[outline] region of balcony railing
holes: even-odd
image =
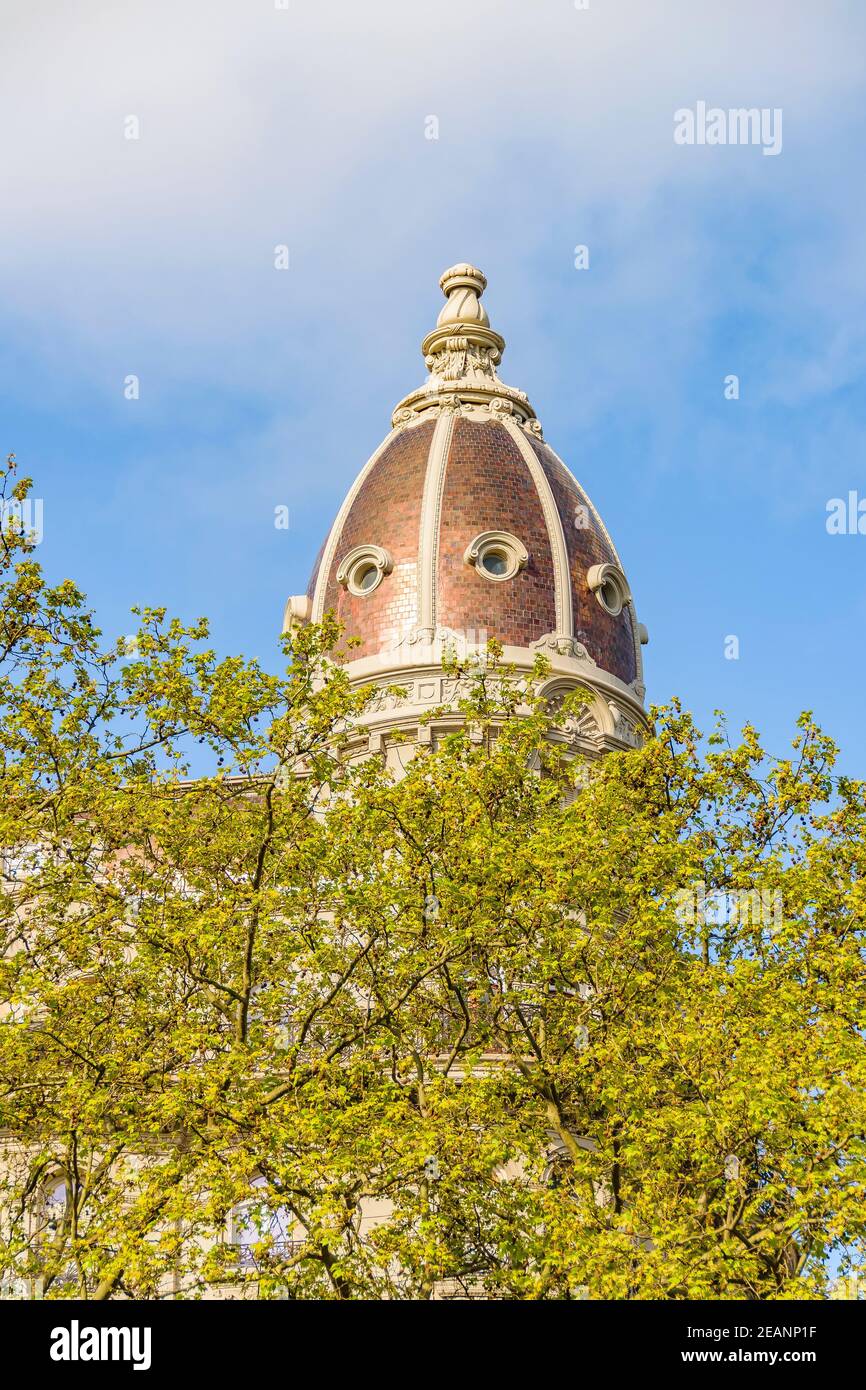
[[[279,1262],[295,1258],[302,1252],[306,1244],[304,1240],[278,1240],[258,1249],[259,1242],[227,1242],[226,1249],[231,1252],[233,1267],[243,1272],[266,1270]]]

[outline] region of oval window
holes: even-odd
[[[474,566],[479,574],[488,579],[496,581],[504,581],[513,578],[528,562],[529,557],[526,549],[516,537],[504,532],[485,532],[475,537],[464,554],[465,563]]]

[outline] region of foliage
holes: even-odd
[[[217,1285],[254,1297],[420,1299],[452,1292],[523,1298],[823,1298],[831,1256],[855,1277],[862,1264],[866,1068],[863,957],[866,801],[863,784],[833,779],[834,745],[803,715],[790,759],[769,759],[751,728],[732,746],[722,724],[707,746],[677,704],[655,712],[655,732],[643,748],[590,765],[567,753],[533,676],[518,681],[496,659],[464,672],[463,727],[418,749],[399,779],[381,758],[349,756],[372,691],[352,690],[333,652],[340,635],[332,620],[287,638],[284,675],[209,650],[207,624],[185,625],[142,609],[135,643],[106,644],[74,584],[48,585],[25,538],[6,529],[0,576],[0,824],[5,891],[0,897],[0,1271],[49,1297],[198,1296]],[[762,911],[690,910],[706,891]]]

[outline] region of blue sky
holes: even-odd
[[[799,709],[810,706],[843,746],[843,768],[862,776],[866,535],[827,535],[827,500],[853,491],[866,500],[866,277],[863,158],[866,129],[866,8],[852,0],[732,0],[724,6],[626,0],[500,0],[302,4],[300,0],[202,0],[40,5],[13,0],[4,5],[0,249],[0,448],[14,450],[45,504],[41,560],[51,576],[71,575],[86,589],[107,633],[129,632],[133,603],[164,604],[185,618],[209,614],[218,648],[254,655],[274,667],[284,598],[303,589],[321,539],[354,476],[388,429],[393,404],[424,377],[418,344],[440,309],[439,272],[465,258],[487,272],[490,321],[508,340],[501,376],[529,393],[550,441],[591,493],[614,537],[650,639],[645,661],[650,700],[679,695],[705,725],[716,705],[762,729],[771,752],[784,753]],[[673,112],[697,105],[782,109],[783,149],[773,158],[755,146],[677,146]],[[277,244],[289,246],[290,270],[273,268]],[[589,270],[574,269],[575,245],[589,246]],[[123,398],[127,375],[140,377],[140,399]],[[727,375],[740,377],[740,399],[724,399]],[[290,507],[290,530],[274,528],[277,506]],[[726,636],[739,637],[739,660],[725,659]],[[130,114],[140,122],[139,140],[123,138]],[[434,114],[440,138],[424,138]]]

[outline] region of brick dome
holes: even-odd
[[[542,437],[542,429],[526,394],[502,383],[496,372],[505,341],[492,330],[480,297],[487,283],[480,271],[464,263],[444,273],[440,282],[447,298],[436,326],[421,345],[430,377],[393,412],[392,430],[358,475],[324,543],[305,598],[291,599],[286,618],[319,620],[332,609],[356,643],[344,656],[360,675],[413,662],[419,669],[441,662],[441,643],[452,640],[476,648],[493,637],[505,646],[507,658],[527,666],[540,649],[579,682],[628,698],[620,703],[633,717],[643,705],[641,641],[645,639],[623,569],[608,533],[584,490]]]

